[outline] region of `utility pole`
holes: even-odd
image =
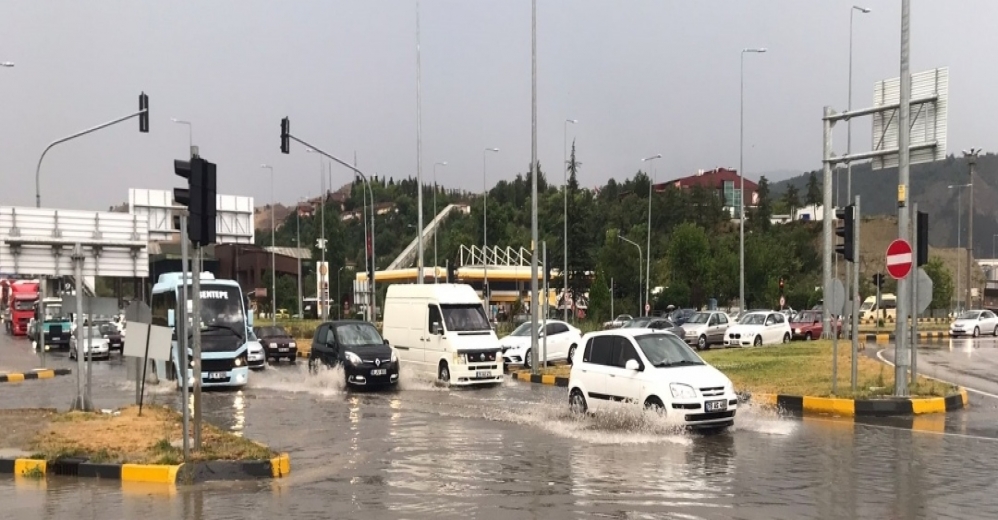
[[[537,355],[538,351],[538,330],[537,326],[539,322],[538,273],[538,206],[537,151],[537,67],[536,61],[537,39],[536,33],[537,5],[537,0],[532,0],[532,23],[531,27],[532,37],[532,54],[531,58],[532,74],[532,83],[531,88],[532,94],[531,137],[532,142],[531,149],[531,279],[531,350],[533,357],[531,367],[533,375],[538,373]]]
[[[417,272],[417,284],[424,285],[424,255],[423,232],[423,194],[421,148],[421,75],[420,40],[419,4],[417,0],[416,5],[416,98],[417,109],[416,113],[417,143],[417,195],[418,217],[417,244],[418,249]]]
[[[973,308],[972,301],[972,292],[973,258],[974,254],[973,245],[974,189],[974,178],[976,162],[980,149],[971,148],[969,151],[964,151],[963,154],[968,159],[969,167],[969,181],[968,185],[969,191],[968,214],[967,264],[966,267],[966,301],[965,305],[968,310]]]
[[[910,52],[910,0],[902,0],[901,13],[900,87],[900,99],[898,111],[898,148],[899,152],[898,181],[898,238],[909,238],[909,216],[907,208],[907,196],[909,184],[910,148],[910,125],[911,77],[909,68]],[[907,279],[898,280],[896,338],[895,395],[899,397],[909,396],[907,373],[909,364],[907,337],[907,320],[909,307],[908,295],[909,285]]]

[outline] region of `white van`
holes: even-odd
[[[409,369],[435,373],[440,381],[455,385],[497,384],[503,381],[503,360],[499,341],[488,319],[482,302],[471,286],[460,284],[389,285],[384,307],[383,336],[397,352],[402,366]]]
[[[860,309],[860,320],[866,320],[883,319],[896,320],[896,312],[897,304],[896,295],[889,293],[885,293],[881,295],[880,305],[878,308],[876,296],[870,296],[865,299]]]

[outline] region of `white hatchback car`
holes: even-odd
[[[81,349],[83,357],[90,356],[93,358],[106,359],[110,359],[110,349],[109,340],[103,336],[98,325],[92,326],[85,326],[73,332],[70,339],[69,354],[70,359],[76,359]],[[82,343],[82,349],[78,347]],[[82,334],[82,340],[79,338]]]
[[[767,344],[789,343],[792,338],[792,333],[788,319],[783,313],[772,311],[765,311],[761,312],[751,312],[742,317],[738,324],[730,326],[726,331],[724,341],[724,346],[759,346]]]
[[[584,338],[584,349],[576,355],[568,382],[570,408],[577,413],[614,407],[618,403],[642,406],[668,416],[678,415],[682,424],[693,427],[723,428],[733,424],[738,402],[732,383],[724,374],[706,363],[680,338],[669,332],[640,329],[618,329],[587,334]]]

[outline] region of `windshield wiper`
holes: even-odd
[[[239,331],[237,327],[231,325],[219,324],[208,324],[201,327],[201,331],[218,330],[226,330],[231,332],[235,335],[241,340],[243,340],[243,335]],[[192,336],[194,332],[192,328],[189,334]]]
[[[652,366],[663,368],[678,366],[693,365],[701,365],[702,363],[698,361],[684,360],[673,362],[661,362]]]

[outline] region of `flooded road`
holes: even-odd
[[[0,518],[97,519],[139,518],[208,520],[293,518],[298,519],[584,518],[785,519],[822,518],[998,518],[998,503],[993,476],[998,472],[998,442],[986,436],[963,433],[955,426],[970,419],[986,421],[975,408],[950,417],[939,431],[925,432],[833,419],[786,419],[747,406],[739,411],[735,428],[712,436],[678,432],[666,421],[630,413],[578,418],[568,414],[565,390],[510,381],[496,388],[463,390],[440,389],[431,382],[405,376],[398,391],[385,394],[346,392],[334,370],[310,377],[303,367],[284,366],[251,375],[251,385],[242,391],[207,393],[204,401],[206,420],[291,453],[292,474],[282,480],[245,483],[212,483],[191,487],[133,485],[51,477],[46,481],[0,478]],[[71,375],[52,380],[0,385],[0,407],[50,406],[66,409],[76,386]],[[106,407],[124,406],[135,395],[117,358],[94,369],[95,405]],[[149,401],[177,406],[177,393],[165,384],[150,389]],[[3,338],[0,348],[19,348]]]

